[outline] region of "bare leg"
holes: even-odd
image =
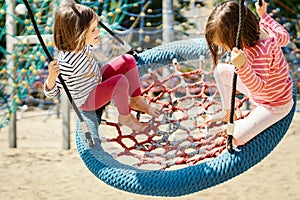
[[[151,106],[146,103],[144,98],[141,96],[137,96],[135,97],[131,97],[130,100],[130,107],[135,110],[141,111],[147,114],[148,114],[153,117],[157,118],[161,114],[159,109],[156,108]]]
[[[215,77],[217,87],[220,94],[221,101],[222,107],[223,110],[215,115],[209,116],[205,119],[205,123],[207,123],[219,121],[228,122],[230,117],[230,108],[231,104],[230,104],[232,89],[232,82],[234,71],[234,66],[229,64],[218,64],[214,71],[214,79]],[[237,80],[237,90],[246,95],[249,96],[249,94],[248,90],[238,77]],[[235,113],[234,116],[234,120],[238,119],[237,118]]]
[[[206,118],[204,122],[207,124],[210,123],[220,121],[228,123],[227,122],[229,121],[230,117],[230,109],[225,109],[227,110],[223,110],[214,115],[211,115]],[[237,118],[236,114],[234,112],[234,120],[238,119]]]
[[[141,123],[130,113],[131,114],[125,115],[119,115],[118,119],[121,124],[130,128],[135,131],[141,131],[145,130],[146,126]]]

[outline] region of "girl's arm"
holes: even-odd
[[[242,81],[246,86],[253,94],[260,93],[265,87],[270,71],[270,66],[272,65],[273,59],[272,55],[274,55],[275,47],[273,43],[270,43],[264,50],[260,49],[254,49],[248,50],[247,58],[246,62],[243,66],[239,68],[237,66],[236,71],[237,75],[238,74]]]
[[[70,69],[72,69],[72,65],[71,67],[70,64],[63,62],[59,65],[57,61],[51,61],[48,67],[48,70],[49,74],[46,81],[44,85],[44,92],[46,96],[52,98],[52,97],[56,97],[59,94],[62,87],[62,86],[59,79],[58,80],[58,75],[61,74],[61,78],[65,81],[67,81],[69,77],[72,73],[71,74]]]
[[[264,28],[265,27],[273,32],[280,46],[285,46],[289,44],[290,40],[290,36],[289,34],[284,27],[282,27],[279,23],[269,16],[270,15],[265,14],[261,20],[261,24]]]
[[[52,60],[48,66],[48,73],[49,73],[46,83],[45,81],[45,86],[47,90],[50,90],[54,88],[55,86],[55,82],[57,78],[60,73],[60,69],[57,61],[54,60],[53,62]]]
[[[275,20],[266,13],[267,5],[268,4],[263,1],[261,2],[263,3],[262,6],[259,6],[258,2],[254,5],[256,5],[256,10],[260,18],[261,18],[260,23],[260,24],[262,27],[272,31],[277,39],[278,42],[280,46],[286,46],[290,42],[290,38],[289,34],[284,27],[283,27]]]
[[[60,92],[59,88],[57,87],[56,80],[58,76],[60,73],[60,69],[57,61],[51,61],[49,65],[48,66],[48,71],[49,75],[48,75],[47,79],[44,84],[44,93],[46,96],[51,98],[57,96]]]
[[[54,86],[50,89],[49,90],[49,85],[53,84],[51,82],[50,84],[48,83],[52,81],[48,81],[50,80],[49,77],[48,77],[44,85],[44,93],[47,97],[52,98],[57,96],[60,92],[59,86],[58,85],[56,82],[54,82]]]

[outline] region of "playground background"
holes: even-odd
[[[48,110],[40,109],[30,109],[25,112],[17,123],[17,128],[18,148],[8,148],[8,126],[0,129],[0,199],[60,199],[64,200],[73,199],[101,199],[105,200],[122,199],[131,200],[144,199],[148,200],[155,199],[220,199],[285,199],[292,200],[300,198],[298,191],[300,183],[300,168],[299,170],[300,159],[299,152],[300,148],[298,142],[300,138],[300,113],[296,112],[292,125],[282,141],[267,158],[251,169],[239,176],[225,183],[201,192],[183,197],[173,198],[149,197],[128,193],[118,190],[106,185],[89,172],[79,157],[76,148],[74,139],[75,125],[75,114],[71,113],[71,149],[67,151],[62,149],[62,118],[57,118],[54,108],[49,115]]]

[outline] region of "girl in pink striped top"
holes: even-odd
[[[238,76],[237,81],[237,90],[242,93],[248,96],[256,108],[246,117],[235,122],[234,134],[233,135],[235,145],[243,145],[261,132],[287,115],[291,109],[293,104],[292,95],[292,81],[289,74],[289,67],[287,62],[284,57],[281,47],[287,45],[290,40],[288,32],[265,12],[267,6],[265,1],[261,7],[256,2],[256,10],[260,18],[260,21],[255,14],[245,6],[244,15],[244,24],[241,35],[241,49],[237,49],[235,46],[239,20],[239,6],[237,2],[233,1],[228,1],[220,4],[214,9],[209,17],[206,27],[206,39],[211,52],[213,62],[216,66],[214,73],[215,78],[221,99],[223,110],[215,115],[210,116],[206,119],[206,123],[222,120],[223,121],[229,121],[230,101],[232,87],[233,73],[236,72]],[[218,55],[220,48],[225,50],[231,52],[231,64],[218,64]]]

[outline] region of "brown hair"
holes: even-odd
[[[97,16],[93,9],[89,8],[89,7],[78,4],[65,3],[60,5],[57,9],[55,16],[54,23],[54,41],[56,46],[58,50],[72,52],[72,51],[77,52],[84,48],[85,44],[85,39],[86,33],[91,23]]]
[[[232,50],[236,45],[236,39],[238,30],[239,18],[239,4],[234,1],[227,1],[222,3],[221,3],[216,7],[213,10],[208,19],[206,27],[205,35],[211,54],[214,64],[217,64],[217,58],[219,50],[219,46],[215,45],[216,38],[223,44]],[[254,46],[258,42],[259,38],[259,20],[257,16],[245,5],[243,16],[243,26],[241,32],[241,48],[248,46]]]

